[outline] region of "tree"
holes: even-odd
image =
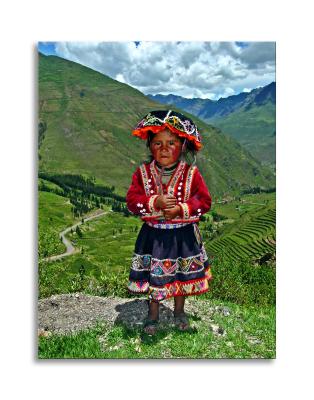
[[[79,237],[81,238],[83,236],[82,232],[79,227],[78,225],[76,228],[76,232]]]

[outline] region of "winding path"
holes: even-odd
[[[62,241],[66,247],[66,252],[59,255],[47,257],[48,258],[44,258],[44,261],[54,261],[73,254],[78,252],[79,250],[74,247],[72,243],[65,235],[71,231],[71,229],[76,229],[76,227],[82,224],[82,220],[74,225],[67,228],[60,233],[59,237],[62,238]],[[99,217],[108,213],[108,211],[102,211],[94,214],[88,217],[82,217],[84,221],[85,222]]]

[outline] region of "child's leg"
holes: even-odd
[[[174,314],[176,315],[180,314],[184,312],[184,308],[185,296],[178,296],[174,297]]]
[[[186,331],[190,329],[189,321],[187,316],[184,312],[184,308],[185,296],[176,296],[174,299],[175,306],[174,309],[174,315],[175,325],[182,331]]]
[[[149,310],[148,315],[146,321],[144,325],[144,332],[150,335],[155,335],[157,331],[157,325],[159,318],[159,302],[154,300],[150,300],[149,305]]]
[[[159,317],[159,302],[154,300],[150,300],[149,307],[149,312],[148,317],[153,320],[157,320]]]

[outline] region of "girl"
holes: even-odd
[[[149,301],[149,311],[143,330],[150,335],[155,335],[159,318],[159,303],[166,298],[174,297],[174,317],[176,326],[181,330],[187,330],[190,326],[184,310],[185,296],[202,294],[207,291],[211,277],[210,266],[198,227],[198,222],[201,215],[209,211],[211,204],[211,197],[204,181],[197,167],[189,164],[182,159],[190,153],[194,155],[201,147],[201,137],[193,121],[182,114],[169,110],[149,112],[138,124],[132,134],[146,140],[152,155],[151,162],[140,165],[133,175],[126,199],[128,208],[134,215],[139,215],[144,222],[137,239],[130,272],[128,288],[132,294],[148,293]]]

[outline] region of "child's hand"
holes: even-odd
[[[166,220],[170,219],[174,219],[175,217],[180,215],[181,209],[179,205],[174,206],[176,207],[165,209],[163,211],[164,215]]]
[[[156,200],[156,202],[155,204],[157,208],[162,209],[169,209],[175,206],[177,202],[177,200],[174,196],[166,195],[159,195]]]

